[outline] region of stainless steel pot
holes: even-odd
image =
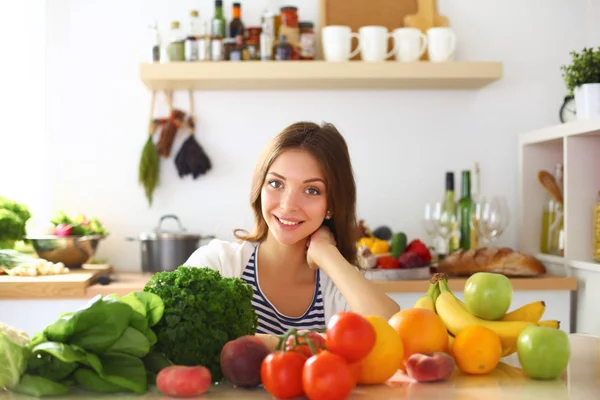
[[[141,232],[138,239],[130,237],[125,238],[130,241],[140,240],[141,253],[142,271],[150,273],[164,271],[171,271],[182,265],[199,246],[201,241],[211,239],[215,237],[211,235],[204,236],[199,234],[187,233],[177,216],[170,214],[161,216],[158,226],[151,232]],[[176,220],[179,227],[179,231],[170,231],[162,229],[162,223],[167,219],[172,219]]]

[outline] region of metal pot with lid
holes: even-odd
[[[141,232],[138,239],[134,238],[126,238],[130,241],[134,241],[139,240],[141,244],[141,252],[142,272],[150,272],[171,271],[184,264],[191,254],[199,247],[201,241],[216,238],[212,235],[203,236],[199,234],[189,233],[182,225],[178,217],[172,214],[162,215],[157,226],[152,232]],[[174,231],[163,229],[162,224],[167,219],[174,219],[177,223],[179,229]]]

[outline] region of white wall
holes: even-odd
[[[161,214],[176,213],[189,230],[230,239],[232,228],[251,228],[252,218],[247,200],[252,169],[259,152],[269,138],[290,123],[300,120],[327,121],[336,124],[346,137],[351,150],[358,184],[359,215],[374,227],[384,223],[411,236],[424,236],[420,221],[424,202],[442,196],[445,170],[456,171],[458,191],[460,171],[478,160],[482,173],[482,191],[486,194],[500,193],[508,195],[513,219],[501,243],[516,246],[516,136],[522,132],[558,122],[558,110],[565,92],[559,66],[568,61],[570,50],[578,49],[595,37],[594,29],[584,29],[591,1],[535,0],[481,1],[477,0],[439,1],[440,13],[448,17],[459,38],[458,60],[491,60],[504,62],[505,76],[500,82],[479,91],[376,91],[196,92],[197,138],[213,160],[214,168],[209,175],[195,180],[178,178],[172,159],[162,162],[161,185],[156,193],[154,206],[149,209],[137,179],[137,165],[146,134],[150,95],[138,80],[138,64],[146,22],[156,15],[163,29],[173,19],[185,19],[190,8],[199,7],[201,17],[212,17],[212,1],[135,1],[52,0],[48,8],[47,130],[23,124],[23,117],[15,123],[27,136],[0,133],[16,151],[0,161],[0,167],[16,170],[18,175],[0,174],[0,190],[28,201],[39,216],[56,209],[84,212],[102,219],[113,234],[101,246],[99,257],[108,257],[119,270],[139,270],[138,244],[125,242],[124,237],[154,228]],[[29,81],[25,87],[22,72],[39,65],[42,50],[29,51],[32,41],[5,41],[5,46],[21,50],[21,62],[14,64],[13,76],[3,76],[13,90],[3,99],[6,104],[15,94],[37,99],[29,109],[38,125],[40,87]],[[257,24],[265,0],[247,0],[242,4],[246,24]],[[295,0],[302,18],[318,22],[318,0]],[[31,24],[31,15],[16,15],[13,25]],[[187,96],[179,93],[174,106],[187,108]],[[156,115],[165,115],[166,109],[162,102]],[[226,16],[230,15],[231,1],[225,1]],[[15,101],[2,114],[18,109]],[[31,150],[35,153],[33,162],[24,154]]]

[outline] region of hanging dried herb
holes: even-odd
[[[143,148],[139,164],[138,173],[138,181],[143,186],[148,203],[151,207],[153,198],[153,193],[159,182],[160,160],[158,152],[153,140],[153,136],[156,129],[156,121],[151,119],[149,127],[149,135]],[[155,92],[153,92],[151,102],[151,118],[153,113],[155,98]]]
[[[188,174],[192,175],[194,179],[201,175],[206,174],[212,167],[211,161],[200,144],[197,141],[195,137],[195,124],[194,109],[193,94],[191,90],[189,92],[189,97],[190,109],[187,124],[190,130],[190,135],[183,143],[175,159],[175,163],[179,176],[182,177]]]

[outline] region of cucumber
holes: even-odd
[[[399,232],[394,235],[392,239],[391,254],[391,256],[395,259],[396,259],[405,251],[407,244],[407,237],[405,233],[401,232]]]

